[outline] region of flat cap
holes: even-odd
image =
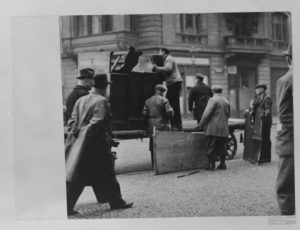
[[[257,84],[255,87],[255,89],[259,88],[263,88],[265,91],[267,89],[267,85],[265,84]]]
[[[218,93],[222,93],[223,89],[220,85],[213,85],[211,89],[212,89],[213,92]]]
[[[165,86],[161,84],[157,84],[155,87],[155,91],[160,90],[158,91],[165,92],[166,91],[166,87]]]

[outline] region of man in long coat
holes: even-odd
[[[94,82],[94,86],[89,95],[79,98],[74,107],[71,119],[69,121],[69,135],[66,144],[66,170],[67,192],[67,204],[68,216],[76,213],[73,209],[81,193],[86,185],[95,185],[101,187],[104,194],[110,205],[111,209],[122,209],[131,207],[134,203],[126,203],[122,198],[119,184],[116,178],[111,151],[112,138],[110,124],[111,114],[109,108],[109,104],[105,96],[107,84],[109,83],[105,74],[95,75]]]
[[[196,84],[191,90],[189,94],[188,101],[189,111],[193,113],[194,117],[197,121],[197,123],[199,123],[201,119],[209,98],[213,96],[213,94],[210,87],[203,83],[203,75],[199,73],[195,76],[198,80]]]
[[[93,69],[90,68],[80,69],[80,74],[77,78],[77,84],[68,96],[66,100],[66,101],[65,121],[66,125],[71,116],[73,109],[74,106],[77,100],[82,97],[89,94],[89,90],[91,89],[93,82],[94,73],[95,73]],[[101,188],[96,186],[97,185],[93,185],[92,187],[95,195],[99,203],[103,203],[107,202],[106,198],[103,196]]]
[[[254,98],[250,103],[250,110],[252,115],[253,125],[253,135],[252,140],[257,141],[260,146],[259,163],[265,163],[271,161],[271,142],[270,138],[272,123],[272,101],[270,96],[266,94],[267,85],[263,84],[260,84],[255,87],[256,92],[256,96]]]
[[[170,51],[166,48],[161,48],[159,51],[159,55],[162,55],[164,61],[164,65],[162,66],[158,66],[154,65],[153,68],[153,72],[157,72],[159,74],[163,75],[165,78],[166,83],[167,87],[167,93],[166,98],[169,100],[170,104],[174,111],[174,115],[171,119],[171,124],[172,130],[182,130],[182,121],[180,107],[180,94],[181,90],[182,78],[179,69],[175,60],[170,54]]]
[[[279,157],[279,170],[277,180],[277,185],[276,189],[277,193],[277,199],[279,204],[280,210],[282,215],[295,215],[295,192],[294,159],[294,131],[293,127],[294,123],[293,114],[293,86],[292,49],[291,44],[288,49],[284,54],[289,68],[288,72],[278,80],[277,85],[277,97],[278,117],[277,140],[276,147],[277,153]]]
[[[213,96],[209,100],[204,112],[201,120],[198,127],[197,126],[198,130],[204,130],[204,134],[206,137],[206,150],[209,164],[207,168],[209,170],[214,170],[216,157],[219,154],[221,162],[217,169],[226,169],[225,158],[227,153],[226,150],[226,145],[229,133],[228,121],[230,113],[230,105],[227,99],[222,96],[222,90],[221,86],[213,86],[212,88]]]
[[[171,130],[170,119],[174,114],[174,112],[172,108],[169,103],[168,99],[163,96],[163,94],[166,90],[166,89],[163,85],[159,84],[155,86],[155,93],[153,96],[146,100],[143,110],[142,114],[148,119],[148,133],[150,138],[149,145],[149,149],[151,153],[151,162],[153,167],[153,130],[155,129],[161,131],[169,131]]]

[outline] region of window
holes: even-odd
[[[113,29],[113,19],[111,15],[95,16],[87,15],[89,16],[74,16],[73,20],[74,36],[77,37],[95,34],[99,34],[112,31]]]
[[[137,31],[137,26],[138,16],[136,15],[130,15],[129,18],[130,27],[130,31],[135,32]]]
[[[259,21],[259,13],[227,13],[225,14],[227,27],[230,31],[232,31],[234,36],[249,37],[253,36],[253,34],[257,33]]]
[[[180,17],[180,32],[186,34],[200,34],[202,31],[203,30],[202,25],[202,18],[200,14],[181,14]]]
[[[84,16],[75,16],[74,19],[74,35],[77,36],[83,36],[84,34]]]
[[[282,13],[276,13],[272,15],[272,37],[274,41],[276,41],[287,42],[288,40],[287,21],[287,15],[286,15]]]
[[[103,33],[112,31],[113,29],[113,23],[112,16],[110,15],[103,15],[102,18],[102,31]]]

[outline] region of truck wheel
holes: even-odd
[[[235,135],[232,133],[230,133],[228,137],[228,141],[226,147],[227,154],[226,159],[231,160],[233,159],[236,153],[237,149],[237,141]]]

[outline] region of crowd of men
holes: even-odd
[[[66,107],[65,118],[68,133],[65,146],[66,158],[67,192],[67,205],[68,215],[76,214],[74,207],[85,186],[91,185],[99,203],[109,202],[111,209],[124,209],[132,207],[134,203],[128,203],[123,200],[119,183],[116,178],[114,166],[114,157],[111,152],[111,147],[118,145],[113,141],[110,123],[111,118],[110,105],[106,97],[106,87],[110,84],[105,74],[95,74],[93,69],[81,69],[77,85],[66,100]],[[228,121],[230,114],[230,105],[228,101],[222,94],[222,87],[215,85],[210,87],[203,83],[203,74],[197,74],[198,83],[190,91],[188,102],[189,109],[193,114],[198,123],[197,130],[203,131],[206,138],[205,145],[208,162],[207,170],[214,170],[217,155],[220,159],[220,164],[217,168],[223,170],[227,168],[225,163],[226,151],[226,144],[229,133]],[[293,116],[291,47],[285,55],[290,69],[286,75],[279,79],[277,89],[279,116],[277,142],[277,151],[280,158],[279,171],[277,182],[277,195],[282,214],[289,215],[294,214],[295,210],[294,179]],[[146,100],[142,113],[148,121],[148,132],[150,139],[149,149],[151,153],[151,159],[153,165],[153,134],[154,130],[173,131],[182,131],[182,121],[179,102],[182,79],[177,64],[167,48],[162,48],[159,53],[163,58],[163,66],[154,65],[152,71],[162,75],[166,83],[166,87],[161,84],[155,86],[155,92],[153,96]],[[250,103],[249,119],[253,131],[252,140],[260,142],[260,163],[271,162],[271,146],[270,133],[272,122],[272,100],[266,93],[267,86],[261,84],[256,86],[256,93],[254,98]]]

